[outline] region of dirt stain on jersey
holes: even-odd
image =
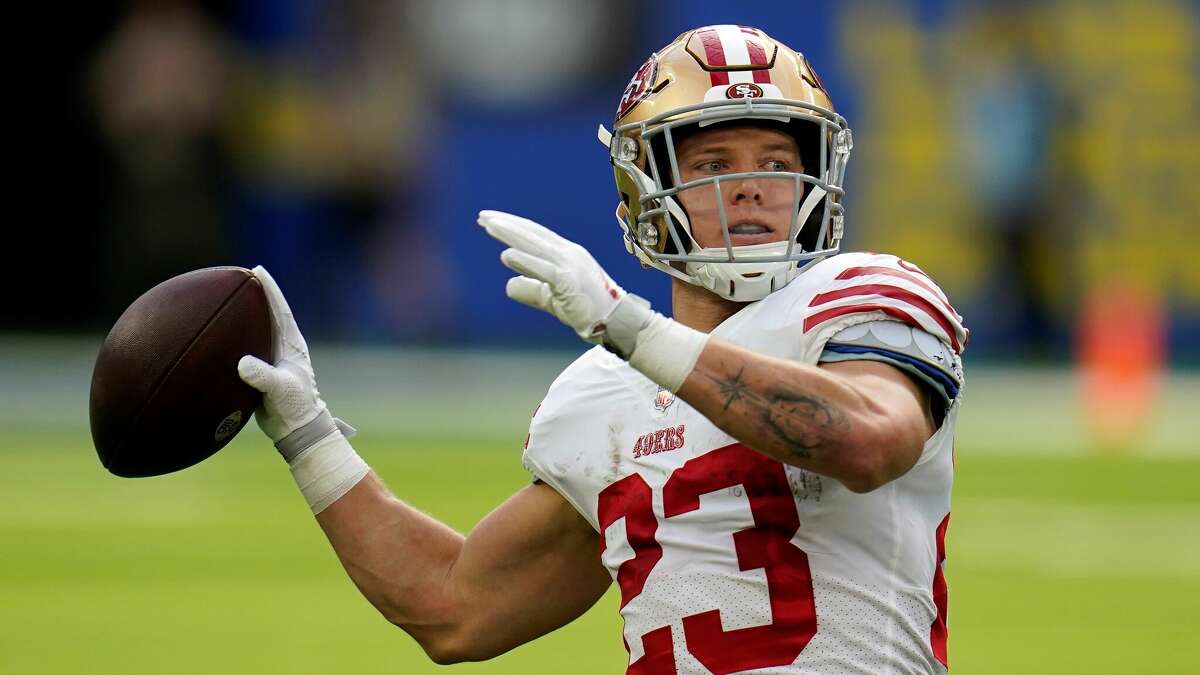
[[[624,445],[623,439],[624,425],[620,419],[612,418],[607,426],[608,437],[609,473],[605,481],[610,483],[615,481],[621,477],[620,470]]]
[[[800,469],[788,471],[786,475],[793,495],[800,501],[812,500],[819,503],[823,491],[822,476]]]

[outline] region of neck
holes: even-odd
[[[672,277],[672,319],[694,329],[708,333],[725,320],[743,308],[745,304],[724,299],[707,290]]]

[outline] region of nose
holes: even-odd
[[[760,203],[763,201],[763,191],[759,180],[751,178],[731,181],[727,184],[730,203],[734,205],[747,202]]]

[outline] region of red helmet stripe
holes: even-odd
[[[707,61],[710,66],[722,66],[727,65],[723,46],[719,35],[715,29],[709,29],[700,32],[699,37],[705,50]],[[710,71],[711,86],[727,85],[730,83],[728,73],[724,71]]]
[[[764,66],[768,64],[766,53],[761,44],[755,40],[747,39],[745,41],[751,63],[756,66]],[[756,83],[770,83],[771,81],[769,70],[753,70],[753,81]]]

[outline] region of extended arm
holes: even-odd
[[[367,599],[390,621],[408,632],[436,663],[483,660],[495,656],[560,627],[583,613],[600,598],[612,580],[599,561],[597,533],[560,495],[541,483],[525,487],[482,520],[467,537],[396,499],[373,473],[316,517],[352,579]]]
[[[480,522],[467,538],[398,500],[369,469],[347,440],[350,428],[331,417],[317,389],[307,346],[282,293],[262,267],[254,269],[269,300],[273,324],[273,364],[246,355],[237,365],[241,378],[265,394],[255,418],[286,460],[301,491],[351,578],[370,602],[391,621],[409,633],[438,664],[490,658],[563,625],[593,605],[611,582],[600,562],[598,534],[558,493],[541,484],[525,487]]]

